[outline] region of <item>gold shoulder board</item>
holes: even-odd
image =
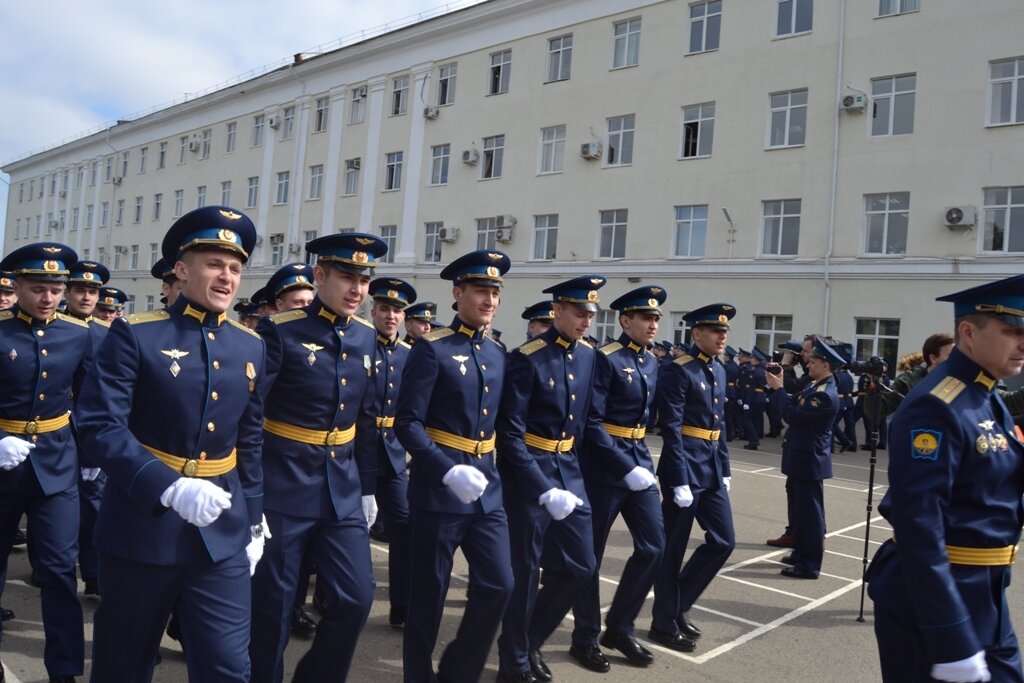
[[[454,333],[454,330],[450,327],[444,327],[432,331],[421,336],[421,339],[424,339],[428,341],[432,341],[444,338]]]
[[[538,338],[527,342],[517,348],[516,350],[527,356],[539,350],[547,345],[546,339]]]
[[[827,385],[823,384],[817,387],[816,392],[826,392],[827,390]]]
[[[83,327],[88,328],[88,323],[78,318],[58,312],[56,315],[58,319],[78,325]]]
[[[10,310],[0,311],[0,321],[10,319],[14,317],[14,313]]]
[[[577,342],[581,345],[588,348],[593,348],[590,344],[590,343],[583,339],[581,339]]]
[[[688,354],[684,354],[673,361],[674,364],[680,365],[684,365],[694,360],[694,357]]]
[[[372,324],[363,318],[359,316],[352,316],[352,319],[357,322],[361,323],[367,327],[374,328]]]
[[[402,340],[398,340],[397,343],[398,345],[407,349],[411,349],[411,345],[408,343]]]
[[[257,338],[263,340],[255,331],[235,320],[230,318],[226,321],[234,327],[239,329]]]
[[[600,350],[604,355],[608,356],[623,348],[622,344],[616,341],[617,342],[612,342],[602,347]]]
[[[932,389],[930,393],[947,404],[951,404],[956,397],[962,392],[965,386],[964,382],[954,377],[947,377],[942,380]]]
[[[107,321],[96,318],[92,318],[89,322],[94,323],[106,328],[111,328],[111,322]]]
[[[270,318],[273,323],[278,324],[282,324],[297,320],[303,319],[308,316],[303,309],[295,309],[271,315]]]
[[[167,310],[161,309],[162,310],[157,310],[133,314],[127,317],[127,322],[132,325],[157,321],[170,319],[170,314]]]

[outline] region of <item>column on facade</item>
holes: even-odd
[[[297,98],[296,102],[298,109],[298,125],[295,133],[293,162],[291,174],[293,191],[288,203],[288,220],[286,240],[289,247],[288,261],[300,260],[300,256],[292,252],[293,246],[297,244],[301,255],[302,242],[300,229],[301,211],[303,205],[304,191],[304,172],[307,146],[309,142],[309,123],[312,98],[308,94]]]
[[[337,112],[329,117],[328,146],[328,151],[324,178],[323,209],[319,235],[323,236],[334,232],[334,212],[336,207],[339,190],[340,159],[344,125],[347,85],[343,84],[331,89],[329,93],[330,101],[330,112]]]
[[[423,63],[412,66],[411,73],[412,87],[410,99],[410,126],[404,195],[402,219],[399,228],[397,251],[394,259],[396,263],[414,263],[419,212],[418,211],[420,197],[424,150],[424,132],[426,120],[419,106],[424,104],[420,98],[429,88],[429,78],[433,68],[433,63]]]
[[[381,151],[380,146],[381,131],[384,113],[383,101],[387,76],[381,75],[368,80],[368,84],[367,139],[361,191],[362,197],[358,230],[365,232],[372,232],[379,164]]]
[[[271,232],[268,225],[271,194],[274,190],[273,179],[273,158],[276,135],[267,132],[269,128],[264,131],[264,150],[259,183],[261,189],[258,200],[256,227],[258,237],[267,238]],[[268,260],[266,256],[272,248],[268,239],[262,239],[262,247],[258,249],[252,264],[257,267],[265,265]],[[264,110],[264,126],[269,120],[270,116],[276,113],[278,109],[276,105]]]

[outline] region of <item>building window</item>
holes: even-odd
[[[281,233],[270,235],[271,251],[271,266],[279,266],[283,264],[284,254],[284,235]]]
[[[384,190],[387,191],[400,189],[401,185],[403,161],[403,152],[398,152],[386,153],[386,160]]]
[[[357,194],[358,190],[360,176],[361,158],[347,159],[345,165],[345,185],[344,196],[353,196]]]
[[[708,205],[682,205],[675,207],[675,256],[695,258],[704,256],[706,240],[708,212]]]
[[[121,167],[121,174],[122,179],[128,175],[130,155],[129,151],[122,152]],[[55,189],[56,179],[54,175],[52,187],[51,188],[51,194],[55,194]]]
[[[61,209],[58,213],[58,230],[63,231],[66,226],[66,209]],[[102,222],[101,225],[102,228]]]
[[[283,112],[281,124],[281,140],[288,140],[294,137],[295,106],[290,106],[283,109]]]
[[[352,95],[349,124],[358,124],[363,123],[365,116],[365,107],[366,85],[352,90]]]
[[[566,125],[561,125],[541,129],[540,173],[561,173],[564,169],[564,161],[566,137]]]
[[[142,147],[139,151],[139,173],[143,175],[146,171],[146,169],[148,158],[148,147]]]
[[[202,185],[197,187],[197,198],[196,207],[201,208],[206,205],[207,201],[207,185]]]
[[[489,96],[508,92],[511,68],[511,49],[490,54],[490,75],[488,92]]]
[[[1001,253],[1024,252],[1024,186],[987,188],[984,192],[984,210],[985,228],[983,238],[983,251]]]
[[[166,168],[166,163],[168,144],[167,142],[160,142],[158,149],[157,170]]]
[[[174,197],[173,217],[177,218],[181,216],[183,212],[184,191],[179,189],[180,190],[175,190]]]
[[[681,158],[688,158],[711,157],[714,131],[715,102],[700,104],[683,107],[683,128]]]
[[[813,24],[813,0],[778,0],[777,26],[776,35],[780,37],[810,32]]]
[[[110,219],[110,201],[105,201],[101,203],[100,221],[99,226],[102,227],[108,227]],[[77,229],[77,214],[75,214],[75,224],[73,229]]]
[[[221,193],[220,204],[226,206],[231,206],[231,199],[232,181],[222,181],[221,186]]]
[[[792,316],[784,315],[754,314],[754,346],[770,354],[781,344],[792,339],[793,320]]]
[[[483,161],[481,171],[483,179],[500,178],[502,174],[505,135],[497,135],[497,136],[487,137],[483,138]]]
[[[34,198],[35,188],[35,180],[32,178],[29,182],[29,195],[28,197],[30,201]]]
[[[37,214],[35,224],[35,237],[40,237],[41,230],[42,216],[41,214]]]
[[[807,89],[771,94],[770,99],[770,122],[768,147],[787,147],[803,145],[805,141],[807,113]]]
[[[251,147],[257,147],[262,146],[263,140],[265,121],[265,115],[260,114],[253,117],[253,122],[251,140]]]
[[[450,159],[450,144],[436,145],[431,147],[431,185],[444,185],[448,183],[448,178]]]
[[[185,164],[187,159],[187,153],[189,144],[189,140],[188,136],[181,136],[179,139],[179,159],[178,164],[181,165]]]
[[[572,50],[573,38],[572,34],[548,39],[548,71],[547,78],[548,82],[567,80],[571,77]]]
[[[208,159],[210,156],[212,145],[212,129],[204,129],[201,134],[201,159]]]
[[[425,245],[424,262],[429,263],[436,263],[440,262],[442,254],[442,243],[439,237],[439,231],[445,225],[440,221],[435,222],[425,222]]]
[[[151,268],[156,265],[157,261],[161,258],[160,253],[160,243],[150,243],[150,247],[149,266]]]
[[[316,98],[315,106],[314,123],[313,133],[319,133],[327,130],[329,99],[328,97]]]
[[[161,217],[162,199],[162,193],[155,193],[153,201],[153,221],[159,221]]]
[[[625,252],[627,229],[628,209],[617,209],[600,211],[600,235],[599,258],[625,258]]]
[[[918,11],[920,8],[920,0],[878,0],[878,16],[882,17]]]
[[[138,270],[139,245],[135,244],[130,246],[130,270]]]
[[[57,222],[54,218],[53,212],[47,212],[46,229],[45,231],[47,236],[51,235],[57,226]]]
[[[113,270],[121,270],[122,255],[126,251],[125,247],[118,245],[114,246],[114,257]]]
[[[125,207],[125,199],[119,199],[116,204],[115,211],[115,225],[122,225],[124,221]]]
[[[226,133],[225,153],[231,154],[235,151],[237,131],[237,122],[230,122],[226,124],[225,135]]]
[[[146,295],[146,311],[150,311],[154,310],[155,306],[155,297],[152,295]]]
[[[901,255],[906,253],[910,202],[910,193],[890,193],[865,195],[865,232],[864,253],[872,255]]]
[[[135,204],[133,218],[133,223],[140,223],[142,218],[144,202],[143,196],[137,196],[135,199]],[[87,225],[91,227],[91,211],[87,211]],[[86,208],[91,208],[91,204],[90,206]]]
[[[400,76],[392,80],[391,116],[406,115],[408,103],[409,76]]]
[[[534,239],[533,260],[556,260],[559,214],[542,214],[535,216]]]
[[[90,168],[90,175],[89,186],[95,186],[97,182],[98,171],[99,167],[99,161],[93,161]],[[31,199],[31,190],[29,196]]]
[[[497,232],[496,217],[476,218],[477,228],[477,249],[496,249],[496,238]]]
[[[990,62],[990,100],[989,123],[994,125],[1024,123],[1024,57]]]
[[[884,358],[891,369],[896,367],[897,354],[899,342],[900,320],[893,319],[856,318],[855,323],[855,339],[856,357],[862,360],[877,356]]]
[[[635,115],[630,115],[608,118],[608,141],[607,164],[613,166],[628,165],[632,163],[633,146],[635,129]]]
[[[94,204],[88,204],[86,207],[86,228],[91,228],[94,226],[95,212],[95,208]],[[141,204],[141,197],[137,197],[137,204]]]
[[[594,317],[593,322],[594,336],[602,346],[607,340],[614,340],[616,336],[618,314],[615,310],[604,309],[597,312]]]
[[[246,208],[255,208],[257,204],[259,193],[259,179],[258,175],[253,177],[248,177],[247,182],[247,187]]]
[[[387,246],[387,252],[381,258],[382,262],[387,263],[393,263],[395,251],[397,247],[397,225],[381,225],[380,230],[381,238]]]
[[[788,200],[773,200],[763,202],[763,231],[761,256],[796,256],[798,247],[800,222],[801,199],[790,199]]]
[[[613,54],[613,68],[622,68],[636,66],[639,62],[641,19],[638,17],[613,24],[614,45]]]
[[[288,201],[290,178],[290,171],[277,172],[277,175],[275,205],[286,204]]]
[[[442,106],[452,104],[455,100],[457,75],[457,64],[442,65],[439,69],[438,92],[437,106]]]
[[[308,243],[317,238],[318,234],[317,230],[308,230],[304,232],[304,243]],[[308,265],[315,265],[318,258],[317,255],[307,251],[305,257],[304,262]]]
[[[104,176],[104,182],[111,182],[113,175],[113,157],[108,157],[105,159]],[[40,196],[42,196],[42,181],[40,181]]]
[[[689,54],[717,50],[719,45],[722,5],[721,0],[715,0],[707,2],[700,2],[690,6],[690,35]]]
[[[913,132],[916,90],[916,74],[902,76],[872,79],[872,136],[882,136],[908,134]]]
[[[97,260],[101,263],[106,263],[105,254],[105,247],[101,246],[97,248]]]
[[[309,193],[308,198],[311,200],[322,200],[323,188],[324,166],[321,164],[309,166],[310,181],[309,182]]]
[[[76,167],[75,179],[75,183],[74,185],[75,189],[79,189],[82,187],[84,175],[84,167],[80,165]],[[22,184],[19,191],[19,202],[20,204],[21,193],[24,189]],[[160,144],[166,144],[165,142]]]

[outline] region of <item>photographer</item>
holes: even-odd
[[[945,332],[941,332],[930,335],[924,342],[921,353],[922,361],[903,371],[896,377],[891,386],[892,391],[874,395],[865,402],[866,414],[872,415],[873,401],[877,399],[881,401],[881,414],[883,418],[893,414],[913,387],[926,377],[935,367],[949,356],[953,348],[954,343],[953,336]]]

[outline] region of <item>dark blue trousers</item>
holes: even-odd
[[[821,569],[824,547],[825,522],[823,500],[823,481],[789,477],[786,484],[792,489],[792,502],[795,515],[791,521],[794,546],[792,554],[795,567],[818,576]]]
[[[388,534],[389,555],[388,559],[389,581],[389,597],[391,607],[402,610],[406,609],[408,603],[409,583],[410,544],[409,527],[409,507],[407,498],[408,482],[408,475],[404,471],[395,477],[377,477],[376,496],[379,508],[379,515]]]
[[[593,516],[594,548],[597,568],[583,589],[573,608],[575,625],[572,636],[573,642],[583,645],[597,644],[601,626],[599,571],[611,528],[620,512],[633,538],[633,553],[627,561],[606,618],[607,631],[614,634],[633,634],[635,621],[653,584],[665,547],[665,535],[663,517],[657,488],[653,485],[646,490],[634,492],[626,488],[588,481],[587,488]],[[551,579],[545,566],[545,583]]]
[[[407,617],[404,632],[404,679],[405,683],[436,682],[440,679],[454,683],[476,683],[480,678],[510,597],[513,585],[506,514],[503,509],[476,515],[461,515],[413,509],[411,514],[410,587]],[[450,581],[454,552],[460,547],[469,567],[469,583],[465,608],[455,639],[448,644],[440,660],[437,676],[434,672],[432,657]]]
[[[323,520],[292,517],[273,510],[266,510],[265,515],[272,534],[252,581],[252,638],[250,653],[253,683],[280,683],[283,679],[283,654],[289,638],[291,618],[303,555],[309,547],[317,569],[317,589],[324,597],[324,612],[309,650],[299,661],[292,681],[296,683],[319,683],[323,681],[345,681],[359,636],[370,612],[375,586],[373,578],[366,521],[360,510],[342,520]]]
[[[750,443],[757,444],[763,436],[764,416],[764,412],[765,404],[751,404],[749,409],[742,411],[742,421],[744,436]]]
[[[147,683],[151,680],[161,638],[172,609],[176,612],[181,628],[189,680],[207,683],[236,683],[249,680],[250,593],[248,560],[244,550],[221,562],[195,566],[183,565],[164,566],[141,563],[101,553],[99,563],[102,601],[94,616],[94,631],[92,683]]]
[[[689,610],[725,563],[735,547],[735,538],[730,501],[725,487],[712,490],[695,490],[693,503],[688,508],[680,508],[674,503],[672,490],[663,491],[662,509],[664,514],[667,541],[665,553],[654,585],[653,628],[670,633],[677,630],[676,619],[680,614]],[[694,518],[705,532],[705,542],[696,549],[684,566],[683,562]]]
[[[106,478],[102,472],[97,479],[90,481],[79,481],[80,520],[78,541],[79,545],[78,562],[82,581],[94,581],[98,579],[98,555],[93,542],[93,535]]]

